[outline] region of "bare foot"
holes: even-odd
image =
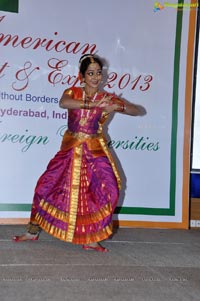
[[[90,244],[84,245],[81,247],[85,250],[94,250],[98,252],[109,252],[109,250],[105,248],[98,243],[94,243]]]
[[[27,233],[24,234],[20,236],[14,236],[12,240],[16,242],[21,242],[29,240],[33,241],[38,240],[39,236],[39,234],[31,234],[27,232]]]

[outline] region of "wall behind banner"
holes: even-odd
[[[45,168],[51,158],[58,151],[67,122],[67,112],[58,108],[58,102],[63,90],[71,86],[78,86],[78,60],[83,53],[96,53],[106,61],[104,71],[108,81],[104,83],[104,89],[113,92],[130,101],[145,106],[148,115],[135,118],[116,114],[108,126],[108,144],[115,156],[123,177],[123,189],[115,217],[122,225],[136,225],[187,228],[188,218],[186,210],[188,203],[188,171],[189,154],[183,152],[189,148],[188,129],[183,133],[188,105],[192,100],[184,94],[192,89],[186,85],[186,74],[192,77],[187,68],[189,62],[193,61],[193,53],[187,54],[189,34],[194,36],[194,30],[188,31],[191,20],[196,18],[196,10],[169,8],[155,9],[154,1],[142,1],[125,0],[122,5],[120,0],[102,1],[98,9],[92,5],[90,0],[69,2],[64,0],[57,1],[53,0],[19,0],[19,13],[14,13],[1,11],[0,18],[1,29],[0,34],[0,49],[1,53],[0,70],[0,158],[1,169],[0,180],[1,185],[0,212],[1,222],[21,222],[29,217],[34,187],[38,178]],[[191,44],[190,49],[195,45]]]

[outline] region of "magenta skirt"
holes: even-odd
[[[106,239],[112,234],[112,216],[117,204],[119,194],[119,190],[116,177],[110,162],[107,156],[94,156],[88,148],[86,142],[81,144],[66,151],[59,151],[49,163],[46,170],[39,179],[35,189],[31,214],[31,222],[36,223],[47,232],[57,238],[62,240],[78,244],[82,244],[96,242]]]

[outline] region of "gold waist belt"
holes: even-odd
[[[61,146],[61,150],[64,151],[65,151],[73,147],[75,147],[83,143],[84,142],[86,143],[88,148],[92,153],[95,156],[105,156],[105,154],[102,146],[100,142],[101,135],[99,134],[89,134],[82,132],[72,132],[67,130],[64,135]]]
[[[80,140],[85,139],[90,139],[100,137],[100,135],[98,134],[89,134],[82,132],[75,132],[67,131],[66,134],[67,134],[71,136],[72,136],[77,139],[82,139]]]

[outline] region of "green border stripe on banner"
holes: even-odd
[[[19,1],[20,0],[0,0],[0,11],[2,11],[13,12],[18,13]]]
[[[30,211],[31,209],[31,204],[0,204],[0,211]]]
[[[183,10],[177,10],[176,31],[175,47],[174,62],[173,89],[172,110],[172,118],[171,139],[170,162],[170,197],[169,208],[156,208],[134,207],[116,207],[115,213],[119,214],[156,215],[175,216],[175,208],[176,186],[176,167],[177,145],[177,138],[178,116],[178,108],[179,86],[180,62],[181,37],[182,29],[182,22]],[[0,204],[0,211],[31,211],[31,204],[11,204]],[[178,1],[179,5],[180,4],[185,2],[183,0]]]
[[[182,24],[183,10],[178,10],[177,15],[176,35],[175,48],[174,68],[173,87],[173,96],[172,117],[171,139],[171,150],[170,171],[170,210],[172,210],[175,214],[175,205],[176,183],[176,168],[177,146],[177,140],[178,118],[178,108],[179,86],[180,60],[181,42]],[[184,1],[179,1],[178,4],[184,3]]]

